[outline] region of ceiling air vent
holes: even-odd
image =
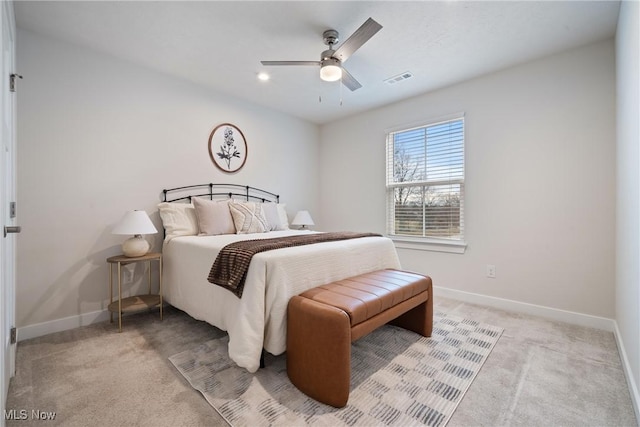
[[[397,83],[413,77],[412,73],[407,71],[407,72],[402,73],[384,80],[384,82],[388,84],[389,85],[393,85]]]

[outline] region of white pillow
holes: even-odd
[[[284,204],[277,204],[277,208],[280,219],[280,226],[279,230],[289,230],[289,224],[287,215],[286,210],[286,205]]]
[[[247,202],[242,203],[230,202],[229,207],[233,219],[237,234],[261,233],[268,231],[269,227],[266,219],[264,215],[261,203]]]
[[[288,222],[284,208],[280,209],[282,205],[274,203],[268,203],[263,203],[262,206],[263,212],[268,225],[267,231],[273,231],[288,230]],[[282,217],[282,213],[284,213],[284,222]]]
[[[165,232],[165,240],[168,241],[177,236],[189,236],[198,234],[198,225],[194,205],[185,203],[172,203],[165,202],[157,204]]]
[[[229,200],[220,201],[210,200],[200,198],[194,198],[193,201],[195,208],[198,223],[199,235],[210,235],[235,234],[236,231],[229,207]]]

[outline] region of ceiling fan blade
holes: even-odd
[[[333,57],[338,59],[344,62],[358,49],[379,31],[382,27],[381,25],[371,18],[369,18],[335,51]]]
[[[304,66],[313,65],[319,66],[322,63],[319,61],[261,61],[262,65],[269,66],[292,65]]]
[[[346,87],[352,91],[354,91],[362,87],[362,85],[344,68],[342,68],[342,82]]]

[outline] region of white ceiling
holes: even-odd
[[[539,1],[517,2],[441,1],[309,1],[157,2],[103,1],[99,2],[19,1],[14,4],[18,27],[87,47],[180,77],[205,86],[320,124],[423,93],[480,75],[571,48],[612,37],[615,33],[619,1]],[[337,83],[322,82],[316,67],[263,67],[259,60],[318,60],[323,49],[322,32],[330,28],[338,30],[344,42],[370,16],[384,27],[343,65],[364,86],[354,93]],[[412,78],[392,86],[382,80],[407,71],[413,74]],[[257,74],[267,70],[272,79],[267,82],[258,81]]]

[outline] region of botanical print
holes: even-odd
[[[220,152],[216,153],[219,157],[221,159],[225,160],[227,165],[227,169],[231,170],[231,160],[235,157],[240,158],[240,153],[237,148],[235,144],[233,133],[233,129],[231,127],[227,126],[224,131],[224,144],[220,146]]]

